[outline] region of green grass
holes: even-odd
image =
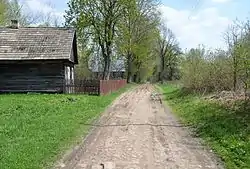
[[[232,109],[225,106],[220,105],[214,102],[204,100],[198,97],[197,95],[185,93],[175,86],[171,85],[160,85],[160,87],[164,93],[165,99],[170,107],[172,107],[174,113],[180,118],[182,122],[193,126],[198,136],[202,137],[205,141],[221,158],[224,162],[227,169],[250,169],[250,110],[236,109]]]
[[[65,150],[80,141],[80,138],[88,133],[89,129],[90,128],[83,125],[85,123],[90,123],[99,116],[104,109],[119,95],[132,86],[128,86],[115,93],[105,96],[67,95],[24,94],[12,95],[0,95],[0,169],[32,169],[47,168],[55,162]]]

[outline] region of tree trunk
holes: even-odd
[[[106,45],[106,55],[104,61],[105,64],[104,69],[104,80],[109,80],[110,76],[110,71],[111,57],[112,52],[111,49],[111,42],[107,42]]]
[[[235,70],[234,72],[233,79],[233,90],[236,91],[237,78],[237,74]]]
[[[109,80],[110,74],[110,58],[105,57],[107,58],[104,59],[104,63],[103,78],[101,79],[105,80]]]
[[[163,82],[163,75],[165,68],[165,61],[164,56],[161,56],[161,69],[159,75],[159,82]]]
[[[103,72],[103,76],[102,80],[106,80],[107,68],[108,67],[107,62],[107,58],[105,58],[104,61],[104,67]]]
[[[136,82],[137,76],[137,74],[134,74],[133,78],[133,82]]]
[[[141,83],[141,75],[139,70],[137,75],[138,79],[138,83]]]
[[[238,65],[237,67],[237,61],[236,56],[234,56],[233,61],[234,62],[233,65],[233,90],[236,91],[237,87],[237,69]]]
[[[132,58],[130,53],[128,53],[127,60],[127,67],[128,65],[127,70],[127,83],[131,83],[131,78],[132,74],[131,69],[132,68],[131,64],[131,60]]]
[[[108,60],[107,67],[105,80],[109,80],[110,78],[110,64],[111,62],[110,57]]]
[[[158,82],[162,81],[161,80],[161,72],[159,72],[158,75]]]
[[[173,79],[173,69],[170,65],[169,79],[171,82]]]

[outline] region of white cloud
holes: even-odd
[[[190,10],[177,10],[165,5],[163,5],[159,7],[163,15],[163,20],[167,25],[169,27],[173,30],[177,37],[180,42],[182,48],[188,48],[195,47],[199,44],[203,44],[209,47],[214,47],[212,48],[221,47],[225,47],[223,39],[222,34],[227,28],[231,21],[226,17],[221,16],[218,11],[215,7],[211,8],[207,8],[203,10],[197,11],[196,14],[192,14]],[[28,8],[34,12],[41,11],[44,13],[51,13],[57,17],[63,22],[63,12],[58,11],[53,6],[49,4],[47,0],[22,0],[22,3],[26,5]],[[225,2],[230,0],[211,0],[217,2]]]
[[[63,22],[64,20],[63,16],[64,14],[64,13],[57,10],[50,1],[44,0],[21,0],[21,2],[24,6],[26,8],[25,10],[29,12],[38,13],[38,14],[41,13],[43,15],[48,17],[49,16],[53,18],[58,20],[59,22]]]
[[[225,3],[231,1],[229,0],[212,0],[212,2],[219,3]]]
[[[198,11],[195,15],[191,15],[191,11],[185,10],[177,10],[173,8],[169,7],[163,4],[160,8],[163,16],[163,20],[166,24],[176,35],[180,42],[182,48],[190,48],[195,47],[200,44],[204,44],[205,46],[214,48],[221,47],[225,47],[225,45],[222,37],[222,33],[226,30],[228,26],[231,21],[227,17],[220,16],[216,8],[207,8],[201,11]]]
[[[48,13],[53,11],[53,9],[51,5],[47,2],[42,0],[25,0],[24,2],[26,3],[29,8],[33,11],[41,11],[45,13]]]

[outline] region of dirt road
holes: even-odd
[[[171,114],[169,110],[162,105],[159,101],[152,100],[151,94],[154,93],[152,85],[142,85],[124,94],[118,98],[95,126],[95,128],[87,138],[83,146],[78,147],[77,153],[73,153],[75,156],[57,168],[66,169],[152,169],[216,169],[223,168],[218,163],[214,155],[203,146],[198,138],[193,138],[187,128],[178,123],[175,117]]]

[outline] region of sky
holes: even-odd
[[[162,0],[162,4],[158,7],[162,14],[162,22],[168,26],[175,34],[179,41],[180,45],[183,49],[196,47],[200,44],[204,44],[206,47],[213,48],[224,48],[225,44],[223,38],[223,34],[227,29],[230,24],[236,19],[243,20],[250,16],[250,10],[249,8],[250,4],[250,0]],[[21,0],[21,3],[25,4],[30,10],[36,11],[51,12],[55,15],[62,19],[64,12],[67,8],[67,4],[68,0]]]

